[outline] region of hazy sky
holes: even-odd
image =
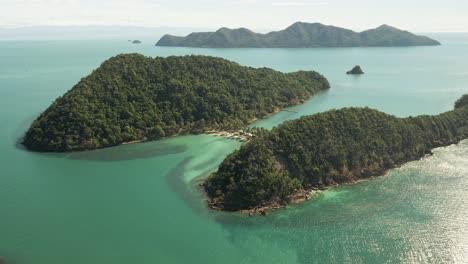
[[[443,31],[468,32],[468,0],[307,0],[172,0],[168,1],[158,0],[0,0],[0,26],[46,25],[124,25],[216,28],[221,26],[234,27],[244,26],[254,29],[281,29],[296,21],[313,22],[318,22],[351,28],[357,30],[379,26],[384,23],[405,29],[420,32],[439,32]]]

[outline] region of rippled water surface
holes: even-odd
[[[240,146],[239,142],[206,135],[178,137],[160,141],[71,154],[41,154],[24,151],[16,143],[33,119],[53,101],[110,56],[122,53],[136,52],[151,56],[202,54],[223,57],[247,66],[275,68],[284,72],[315,69],[328,77],[333,88],[292,109],[299,113],[283,112],[253,125],[270,128],[284,121],[304,115],[346,106],[368,106],[399,116],[440,113],[451,109],[456,98],[468,91],[468,35],[446,35],[434,35],[445,45],[438,47],[399,48],[297,49],[208,49],[158,48],[153,46],[154,40],[144,40],[143,45],[131,45],[125,40],[45,41],[0,41],[0,196],[0,255],[15,264],[182,263],[468,263],[468,141],[435,150],[435,155],[408,164],[384,177],[323,192],[309,202],[270,214],[266,217],[248,217],[235,214],[208,211],[197,186],[199,180],[214,170],[224,157]],[[360,64],[367,75],[356,77],[343,74],[356,64]]]

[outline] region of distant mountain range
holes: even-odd
[[[157,42],[156,46],[169,46],[192,47],[215,48],[304,48],[327,47],[382,47],[405,46],[424,46],[441,45],[438,41],[432,39],[425,36],[420,36],[387,25],[383,25],[377,28],[364,31],[359,33],[351,30],[338,27],[325,25],[318,23],[311,23],[297,22],[290,26],[284,30],[271,32],[266,34],[256,33],[248,29],[244,28],[235,29],[221,28],[215,32],[206,32],[192,33],[185,37],[181,37],[169,35],[165,35]]]

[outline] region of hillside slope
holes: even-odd
[[[297,22],[283,30],[263,34],[255,33],[250,30],[244,28],[234,29],[222,28],[214,32],[192,33],[185,37],[181,37],[169,35],[165,35],[157,42],[156,46],[172,46],[191,47],[214,48],[302,48],[327,47],[338,47],[383,46],[387,47],[398,46],[422,46],[439,45],[441,44],[437,41],[424,36],[419,36],[387,25],[383,25],[377,28],[358,33],[348,29],[325,25],[318,23],[309,23]]]
[[[205,184],[205,188],[210,198],[210,207],[225,210],[233,211],[263,207],[280,207],[286,205],[297,195],[309,190],[322,189],[339,184],[353,182],[360,179],[381,175],[387,170],[406,162],[418,159],[431,152],[431,149],[456,143],[468,137],[468,100],[459,100],[454,110],[439,115],[399,118],[368,108],[346,108],[317,114],[286,122],[270,131],[264,131],[225,159],[217,171],[208,178]]]
[[[318,73],[301,71],[293,73],[283,73],[266,68],[256,69],[247,67],[219,58],[203,56],[192,56],[159,58],[152,58],[136,54],[113,56],[56,101],[32,123],[24,138],[23,144],[31,150],[44,151],[62,151],[87,150],[112,146],[127,142],[146,140],[153,140],[180,134],[197,133],[212,129],[238,129],[254,118],[262,117],[281,108],[301,103],[320,90],[329,88],[328,81]]]

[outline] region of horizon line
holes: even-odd
[[[288,27],[288,26],[280,28],[260,28],[254,27],[250,28],[245,26],[229,26],[207,27],[198,26],[194,27],[186,26],[181,26],[159,25],[161,26],[126,24],[47,24],[25,25],[16,25],[0,24],[0,29],[16,29],[27,28],[42,27],[73,28],[100,27],[132,27],[136,28],[157,29],[169,28],[176,29],[182,29],[205,30],[216,30],[222,28],[234,29],[245,28],[249,29],[253,31],[258,31],[262,32],[282,30]],[[421,30],[401,29],[418,33],[468,33],[468,29],[464,30]],[[322,24],[328,26],[333,26],[342,28],[346,29],[350,29],[358,32],[364,30],[373,29],[383,25],[390,25],[386,23],[379,24],[381,25],[368,28],[357,28],[338,26],[330,24],[326,24],[319,22],[310,22],[298,21],[288,25],[300,22],[313,24],[316,23]],[[396,27],[400,29],[402,28]]]

